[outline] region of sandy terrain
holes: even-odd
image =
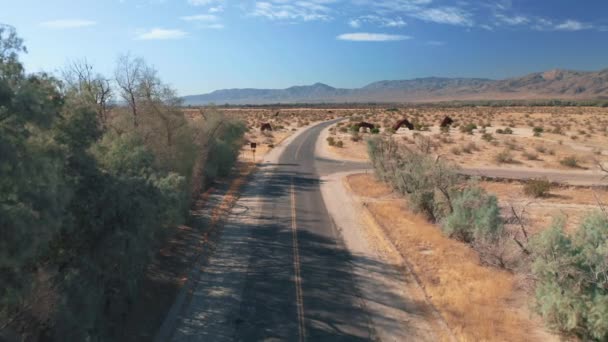
[[[358,133],[359,141],[353,141],[353,135],[347,128],[354,123],[364,121],[376,124],[382,133],[388,133],[388,128],[401,118],[407,118],[419,126],[421,130],[410,131],[406,128],[399,129],[392,137],[405,145],[414,146],[427,137],[433,153],[454,161],[464,167],[514,167],[538,169],[567,170],[597,170],[597,161],[608,162],[608,109],[592,107],[517,107],[491,108],[483,107],[449,108],[422,107],[389,112],[377,110],[366,114],[351,116],[350,121],[337,124],[329,135],[343,142],[344,148],[330,148],[331,152],[339,156],[358,159],[367,159],[365,141],[371,134],[364,132]],[[453,127],[447,132],[441,132],[438,123],[447,115],[455,120]],[[468,124],[475,124],[478,128],[472,130],[471,134],[463,132],[459,128]],[[562,160],[573,155],[577,160],[577,165],[563,165]],[[498,162],[497,157],[503,151],[510,157],[508,161]],[[496,131],[504,130],[508,127],[512,130],[512,134],[500,134]],[[543,131],[535,136],[534,128]]]

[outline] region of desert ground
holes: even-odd
[[[608,201],[608,191],[601,167],[608,163],[608,108],[588,107],[458,107],[417,106],[398,108],[233,108],[223,111],[246,121],[249,130],[241,158],[247,161],[250,156],[249,142],[257,142],[260,153],[266,153],[301,127],[318,122],[343,118],[321,131],[317,143],[317,157],[363,163],[368,161],[366,140],[375,135],[383,135],[404,146],[417,149],[454,163],[464,170],[474,170],[482,177],[475,180],[478,185],[497,197],[508,230],[519,234],[523,228],[531,237],[546,229],[556,217],[566,217],[566,232],[574,233],[586,215],[603,207]],[[407,201],[375,178],[373,172],[353,173],[343,175],[342,182],[345,190],[382,231],[386,238],[403,257],[404,265],[412,274],[426,295],[426,301],[436,309],[457,340],[549,340],[558,339],[558,335],[546,329],[541,320],[531,309],[533,291],[529,274],[495,267],[467,245],[443,236],[437,225],[410,211]],[[525,189],[528,182],[542,174],[563,176],[564,182],[551,180],[543,196],[530,195]],[[413,131],[403,127],[396,131],[392,130],[394,123],[405,118],[414,125]],[[377,129],[354,130],[352,126],[362,122],[372,123]],[[455,121],[450,127],[442,129],[439,124],[447,115]],[[492,175],[493,170],[507,170],[506,177]],[[263,123],[271,123],[272,131],[260,131]],[[505,248],[505,260],[513,252]]]

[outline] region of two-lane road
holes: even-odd
[[[156,340],[193,341],[275,341],[378,340],[373,316],[366,307],[353,270],[353,260],[327,210],[320,189],[321,176],[335,172],[367,168],[365,163],[336,162],[315,157],[315,145],[320,132],[334,122],[327,122],[309,128],[293,139],[276,160],[266,160],[247,186],[227,222],[214,252],[202,269],[193,273],[196,278],[188,292],[187,300],[169,316]],[[387,272],[393,267],[380,264],[376,261],[366,260],[364,265],[380,272]],[[386,305],[396,305],[396,299],[388,299]]]

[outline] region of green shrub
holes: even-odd
[[[531,242],[534,257],[532,272],[537,281],[535,293],[536,297],[536,309],[551,328],[568,333],[577,335],[583,340],[592,340],[603,341],[608,339],[608,257],[608,218],[600,213],[595,213],[585,219],[572,238],[564,233],[564,219],[556,220],[550,228],[537,235]]]
[[[477,129],[477,125],[472,123],[470,123],[460,127],[460,131],[463,133],[469,134],[472,135],[474,130]]]
[[[565,157],[560,160],[560,164],[564,166],[572,168],[576,168],[580,167],[579,164],[578,158],[575,156],[568,156],[566,157]]]
[[[376,174],[380,179],[390,184],[399,193],[408,198],[410,207],[413,211],[423,213],[431,220],[438,220],[448,212],[451,205],[451,194],[459,179],[457,167],[442,160],[437,160],[429,154],[399,146],[393,140],[376,137],[368,140],[368,153]]]
[[[470,186],[457,194],[453,199],[453,211],[442,221],[442,229],[450,237],[466,242],[480,241],[491,242],[499,238],[503,231],[503,227],[497,200],[495,196],[487,194],[483,189],[476,186]]]
[[[523,190],[526,195],[531,196],[537,198],[542,197],[546,197],[549,193],[553,185],[546,179],[531,179],[526,182],[524,186]]]
[[[380,133],[380,129],[376,127],[372,129],[371,130],[371,134],[378,134]]]
[[[544,128],[542,127],[537,126],[533,128],[534,137],[535,136],[540,136],[540,134],[544,132]]]

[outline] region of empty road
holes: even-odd
[[[344,243],[325,206],[320,189],[321,177],[332,173],[367,168],[367,163],[339,162],[315,157],[315,144],[320,132],[334,121],[319,124],[286,141],[284,148],[271,152],[244,190],[240,199],[230,215],[212,254],[205,264],[192,272],[193,281],[183,302],[173,309],[157,336],[157,341],[360,341],[379,340],[385,331],[396,331],[406,329],[406,322],[398,321],[391,316],[381,317],[366,306],[366,297],[374,296],[374,306],[382,305],[396,311],[408,307],[409,303],[401,303],[400,295],[389,293],[371,277],[362,284],[361,277],[354,274],[373,274],[400,279],[400,271],[375,259],[358,257],[356,263]],[[360,288],[368,289],[364,296]]]

